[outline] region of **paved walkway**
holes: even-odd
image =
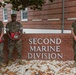
[[[0,68],[0,75],[76,75],[76,67],[71,68],[71,67],[74,62],[75,61],[55,61],[57,60],[49,61],[35,60],[29,61],[23,60],[23,65],[18,65],[17,61],[16,59],[16,63],[15,61],[11,66],[3,67]]]

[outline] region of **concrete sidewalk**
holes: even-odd
[[[71,67],[74,62],[75,61],[58,61],[54,60],[52,61],[48,60],[50,61],[42,60],[44,61],[40,60],[33,60],[29,61],[23,60],[24,65],[23,63],[23,65],[18,65],[17,60],[10,66],[2,67],[0,69],[0,75],[76,75],[76,67],[71,68]]]

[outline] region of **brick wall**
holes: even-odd
[[[56,0],[52,3],[48,2],[44,5],[43,4],[43,9],[40,11],[36,10],[36,11],[29,10],[28,13],[29,18],[28,16],[29,21],[27,22],[25,23],[27,24],[23,23],[22,23],[25,28],[35,28],[39,29],[37,28],[42,29],[63,29],[61,28],[62,26],[62,0]],[[76,1],[74,0],[65,0],[64,5],[64,29],[66,30],[70,30],[71,28],[72,22],[76,19],[76,15],[75,12],[76,14],[75,8],[76,10]],[[37,21],[33,22],[32,23],[32,19],[42,19],[42,21],[40,21],[38,22],[39,21],[35,22]],[[49,19],[60,19],[58,20],[47,20]]]
[[[23,45],[22,54],[22,58],[25,59],[30,60],[35,59],[39,60],[37,59],[43,60],[47,60],[45,59],[49,60],[47,59],[52,60],[73,60],[73,55],[74,57],[73,52],[73,50],[72,45],[73,45],[72,41],[72,37],[71,34],[23,34],[22,38],[23,40]],[[60,51],[55,52],[57,51],[53,52],[55,51],[48,52],[50,51],[45,52],[45,49],[43,52],[40,52],[39,50],[41,49],[37,48],[34,50],[38,50],[37,52],[33,51],[30,51],[30,46],[34,47],[33,46],[39,47],[38,46],[41,48],[43,46],[52,46],[50,47],[56,46],[60,46],[58,50]],[[61,43],[60,44],[56,44],[52,43],[51,44],[47,42],[49,41],[46,40],[45,42],[48,44],[45,44],[41,41],[43,40],[38,40],[39,38],[44,39],[46,39],[46,38],[49,39],[51,38],[52,39],[56,38],[54,39],[58,38],[61,39]],[[7,36],[5,34],[4,38],[5,36],[5,46],[4,47],[5,59],[7,59],[8,55],[7,45],[8,46],[7,40]],[[29,56],[31,58],[28,58],[28,55],[30,52],[32,54],[39,53],[35,55],[37,56],[33,56],[31,57]],[[14,58],[17,58],[17,52],[15,49],[13,54]],[[49,53],[53,55],[50,57],[46,57],[46,55],[50,54]],[[62,58],[57,55],[58,53],[61,54],[62,54]],[[42,53],[45,53],[44,57],[41,56]],[[31,45],[32,41],[31,40],[34,40],[34,43],[32,44]],[[32,39],[29,41],[30,37]],[[37,40],[40,42],[39,44],[37,41]],[[40,54],[40,55],[38,58],[38,54]],[[48,49],[47,49],[46,50],[50,50]],[[43,44],[40,44],[41,43]]]
[[[18,12],[17,13],[18,19],[17,20],[21,22],[24,28],[39,29],[63,29],[61,28],[62,26],[62,0],[56,0],[52,3],[47,0],[47,3],[43,5],[43,9],[40,11],[41,10],[36,10],[34,11],[28,8],[28,21],[21,21],[21,15],[20,17],[21,13],[20,11]],[[74,0],[65,0],[64,5],[65,9],[64,7],[64,13],[65,13],[64,17],[65,19],[64,24],[64,28],[65,30],[69,29],[70,31],[72,23],[76,18],[76,10],[75,12],[76,6],[76,1]],[[8,20],[10,21],[11,20],[10,16],[11,12],[11,5],[7,5],[6,8],[8,8]],[[1,6],[0,11],[0,20],[3,21],[3,10],[1,9],[3,9]],[[34,21],[32,20],[36,20],[37,19],[41,21]],[[6,25],[6,22],[3,23]],[[52,20],[47,20],[50,19]]]

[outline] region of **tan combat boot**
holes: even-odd
[[[6,67],[6,63],[2,62],[0,62],[0,66],[5,67]]]
[[[23,65],[23,63],[22,59],[18,59],[18,63],[19,65]]]
[[[72,65],[72,67],[76,67],[76,60]]]
[[[8,61],[8,66],[11,66],[13,63],[13,61],[11,60]]]

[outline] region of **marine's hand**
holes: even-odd
[[[1,41],[1,36],[0,39]]]
[[[74,36],[74,40],[76,41],[76,36]]]
[[[1,37],[0,38],[0,43],[3,41]]]
[[[2,38],[4,37],[0,36],[0,40],[2,40]]]
[[[15,38],[15,40],[19,40],[21,38]]]

